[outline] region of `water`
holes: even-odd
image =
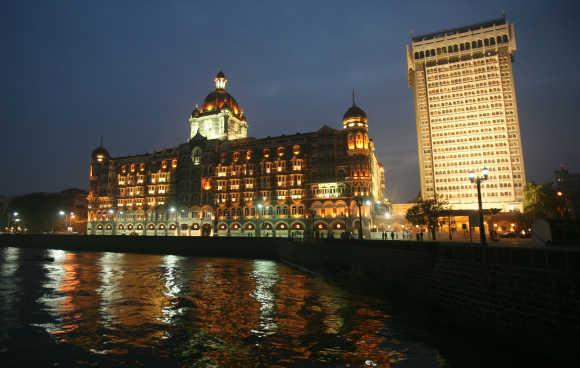
[[[405,325],[384,300],[358,295],[316,276],[273,261],[129,254],[0,248],[0,361],[22,367],[25,362],[35,361],[34,366],[167,367],[440,367],[449,366],[448,352],[443,353],[432,345],[428,333]]]

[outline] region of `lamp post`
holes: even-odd
[[[169,210],[170,214],[174,214],[175,220],[177,224],[176,208],[172,206],[172,207],[169,208]],[[170,230],[166,228],[166,237],[168,234],[168,230]],[[169,219],[171,220],[171,215]]]
[[[178,232],[178,236],[181,236],[181,229],[180,218],[184,218],[185,210],[181,208],[179,216],[177,219]]]
[[[362,216],[362,212],[361,208],[363,204],[369,205],[371,204],[370,200],[367,200],[363,202],[363,198],[359,197],[357,198],[356,199],[356,203],[358,207],[359,227],[358,232],[358,236],[359,240],[363,240],[363,235]]]
[[[72,226],[71,224],[72,218],[74,218],[75,215],[74,212],[71,212],[67,214],[65,211],[61,210],[58,213],[59,215],[63,217],[65,226],[66,227],[68,232],[68,228]]]
[[[114,209],[110,209],[109,208],[108,213],[110,216],[112,224],[112,235],[116,235],[116,227],[117,225],[115,219],[115,211]]]
[[[476,183],[477,189],[478,202],[479,214],[479,219],[480,239],[482,245],[486,245],[486,237],[485,232],[483,210],[482,206],[481,189],[481,182],[489,179],[489,170],[486,168],[484,168],[479,175],[474,172],[470,172],[468,176],[470,181]]]
[[[260,213],[263,207],[264,206],[260,203],[257,204],[257,209],[258,209],[256,213],[257,217],[257,226],[256,233],[257,237],[261,237],[261,228],[260,217]]]
[[[565,203],[564,192],[563,192],[560,190],[559,189],[556,193],[557,199],[557,209],[558,215],[562,218],[566,217],[565,216]]]

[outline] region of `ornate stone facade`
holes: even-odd
[[[113,158],[102,145],[93,151],[90,168],[89,217],[88,234],[131,234],[135,235],[220,236],[324,237],[357,236],[359,212],[363,221],[363,233],[368,236],[373,214],[382,203],[385,186],[383,167],[375,155],[374,144],[368,136],[367,115],[354,103],[343,116],[343,129],[334,129],[326,125],[314,132],[257,139],[246,137],[247,123],[240,107],[231,96],[222,93],[219,98],[209,97],[201,108],[196,107],[189,120],[193,135],[188,142],[173,148],[149,154]],[[216,78],[216,89],[225,88],[225,77],[221,71]],[[226,116],[226,120],[202,120],[207,117]]]

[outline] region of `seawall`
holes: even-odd
[[[78,250],[174,254],[202,257],[214,256],[219,257],[258,258],[284,261],[385,294],[402,297],[425,306],[424,310],[445,320],[448,324],[470,329],[528,349],[539,349],[569,360],[575,359],[576,340],[580,333],[580,250],[560,248],[528,248],[472,245],[468,244],[397,241],[317,241],[297,243],[282,238],[214,238],[95,236],[3,235],[0,239],[0,246],[10,246]]]

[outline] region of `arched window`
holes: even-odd
[[[502,38],[503,42],[506,43],[508,42],[508,37],[507,35],[503,35]]]
[[[197,147],[195,147],[191,152],[191,163],[192,161],[194,165],[198,165],[201,164],[201,148]]]
[[[300,145],[293,145],[292,150],[294,155],[299,155],[300,153],[301,148]]]
[[[356,136],[356,147],[357,149],[361,149],[364,148],[363,136],[362,133],[357,133]]]

